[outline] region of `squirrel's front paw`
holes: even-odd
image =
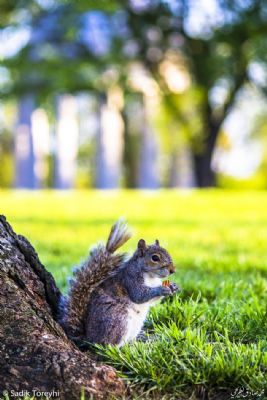
[[[176,292],[180,291],[180,289],[175,283],[171,282],[170,281],[169,287],[171,290],[172,294],[176,293]]]
[[[161,296],[167,296],[172,294],[172,291],[170,287],[166,286],[162,286],[161,289]]]
[[[180,289],[175,283],[174,283],[168,280],[164,281],[162,283],[163,288],[164,287],[168,287],[171,291],[170,295],[171,294],[173,294],[181,290]]]

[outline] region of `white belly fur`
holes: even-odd
[[[160,299],[160,297],[154,298],[145,303],[141,304],[137,304],[132,302],[128,310],[127,321],[127,327],[126,332],[121,341],[118,346],[120,346],[126,343],[135,339],[140,332],[142,328],[150,307],[152,305],[156,303],[156,301]],[[144,282],[146,286],[153,287],[161,286],[162,282],[161,282],[160,278],[152,278],[146,273],[144,277]]]

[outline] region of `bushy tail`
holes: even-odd
[[[94,289],[110,276],[120,267],[125,258],[125,254],[112,254],[121,246],[132,237],[125,222],[120,220],[112,226],[106,245],[100,244],[92,250],[88,259],[74,274],[74,276],[70,283],[69,293],[66,297],[62,299],[60,310],[60,322],[69,336],[73,339],[83,339],[85,336],[85,316],[88,304],[90,300],[90,296]]]
[[[107,252],[112,253],[113,253],[126,242],[130,239],[131,235],[131,233],[127,225],[124,221],[125,220],[118,220],[116,224],[113,225],[107,241],[106,248]]]

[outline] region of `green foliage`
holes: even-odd
[[[205,12],[198,3],[186,0],[133,2],[129,1],[79,0],[75,2],[69,0],[51,1],[29,0],[10,1],[2,0],[1,4],[3,11],[0,21],[0,29],[5,34],[12,31],[19,33],[19,29],[31,28],[31,38],[25,46],[16,53],[3,59],[1,64],[4,78],[0,85],[0,95],[4,100],[9,96],[17,98],[26,93],[32,92],[40,103],[51,102],[60,93],[77,93],[90,90],[95,93],[105,93],[112,84],[118,84],[125,93],[133,91],[146,91],[144,87],[135,90],[130,83],[130,72],[134,63],[141,64],[158,87],[163,106],[156,131],[160,132],[165,153],[164,157],[168,164],[178,155],[180,143],[187,141],[198,165],[196,177],[198,186],[213,186],[214,182],[211,164],[213,150],[224,121],[230,110],[234,107],[237,94],[249,81],[266,93],[266,85],[257,81],[257,74],[250,73],[250,68],[253,64],[265,66],[266,60],[266,0],[241,1],[235,2],[214,0],[214,6],[217,11],[214,17],[207,15],[206,24],[202,23]],[[126,186],[133,187],[136,179],[131,179],[130,167],[135,168],[133,161],[135,148],[134,143],[127,155],[129,162],[126,166]],[[89,33],[85,23],[87,14],[96,11],[99,19],[95,26],[100,26],[99,33]],[[189,83],[176,92],[168,83],[172,74],[172,81],[183,81],[186,75]],[[94,50],[101,41],[109,43],[105,51],[98,53]],[[163,68],[165,62],[170,62],[176,71],[174,75]],[[192,15],[199,18],[199,29],[195,30],[198,24],[190,22]],[[83,175],[77,186],[83,186],[87,180]],[[95,45],[88,44],[88,36],[94,37]],[[170,180],[165,176],[164,184]],[[177,74],[177,69],[185,74]]]
[[[217,395],[223,390],[228,390],[229,396],[237,388],[243,387],[251,391],[266,392],[267,348],[266,332],[267,276],[266,247],[267,236],[266,225],[267,217],[265,192],[218,191],[189,192],[167,191],[138,193],[134,191],[110,192],[91,191],[66,193],[58,192],[29,193],[25,192],[1,192],[0,200],[1,210],[13,225],[16,231],[28,237],[35,246],[42,261],[53,274],[62,289],[66,290],[66,278],[70,273],[72,266],[77,265],[87,254],[89,247],[100,239],[104,240],[107,236],[111,223],[121,215],[125,216],[134,229],[134,236],[125,247],[129,251],[133,251],[139,238],[144,237],[149,243],[158,237],[161,243],[169,249],[174,259],[177,269],[174,279],[183,289],[180,294],[159,304],[151,310],[146,326],[146,331],[149,336],[148,343],[137,342],[120,348],[109,346],[104,348],[98,347],[98,351],[107,362],[115,366],[134,386],[135,390],[150,390],[160,393],[159,398],[189,398],[193,391],[201,387]]]

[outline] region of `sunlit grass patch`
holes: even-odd
[[[141,382],[161,390],[164,390],[171,394],[184,395],[189,394],[195,386],[202,384],[208,389],[221,388],[229,389],[241,386],[245,386],[255,390],[266,389],[266,372],[267,364],[266,341],[260,341],[256,344],[246,344],[233,342],[225,335],[214,333],[214,340],[210,342],[210,336],[206,334],[205,328],[194,329],[188,328],[180,332],[174,324],[167,326],[162,330],[156,330],[158,334],[158,339],[147,343],[136,343],[125,346],[121,349],[110,346],[101,351],[107,361],[117,367],[129,379],[134,382]]]
[[[61,289],[66,290],[66,281],[73,267],[86,257],[91,246],[99,240],[105,240],[111,225],[118,217],[125,216],[133,228],[134,236],[125,247],[126,251],[132,252],[141,237],[152,243],[157,237],[163,246],[167,247],[173,257],[177,270],[173,279],[182,287],[182,292],[151,309],[145,328],[149,338],[147,342],[136,342],[120,348],[110,346],[97,349],[105,361],[111,364],[137,388],[156,393],[160,393],[159,397],[187,399],[199,386],[215,396],[223,390],[227,391],[227,400],[235,388],[243,387],[260,392],[263,400],[262,390],[267,391],[267,261],[266,254],[267,232],[267,195],[263,192],[239,193],[219,191],[187,192],[167,191],[139,193],[134,191],[110,192],[40,192],[36,193],[20,192],[0,192],[0,202],[1,212],[6,215],[16,231],[28,237],[38,251],[41,260],[54,275]]]

